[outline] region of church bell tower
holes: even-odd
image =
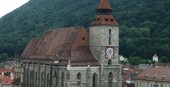
[[[96,15],[90,26],[89,32],[90,46],[93,53],[97,59],[101,64],[106,65],[111,65],[116,64],[118,63],[119,53],[119,29],[117,21],[116,21],[112,15],[112,9],[108,1],[109,0],[100,0],[100,2],[96,10]]]

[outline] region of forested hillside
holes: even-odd
[[[8,14],[0,19],[0,54],[4,54],[7,53],[9,57],[13,56],[16,54],[20,54],[23,50],[30,39],[32,38],[41,36],[44,31],[48,29],[55,28],[63,27],[78,26],[84,26],[88,29],[89,25],[93,19],[95,15],[95,10],[100,0],[30,0],[29,2],[12,12]],[[170,0],[110,0],[111,5],[113,9],[113,15],[119,23],[120,27],[120,54],[126,57],[131,57],[138,56],[142,58],[151,59],[154,54],[156,54],[160,57],[168,58],[170,61]]]

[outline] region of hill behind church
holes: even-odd
[[[41,36],[44,31],[53,28],[67,27],[76,26],[80,26],[80,25],[84,26],[88,29],[90,23],[93,19],[95,10],[99,1],[100,0],[31,0],[21,7],[10,13],[0,19],[0,53],[6,53],[10,56],[14,56],[16,54],[20,54],[23,50],[28,42],[32,38]],[[119,23],[120,27],[120,54],[126,57],[135,56],[139,56],[143,58],[151,58],[154,54],[158,54],[158,56],[163,56],[170,57],[170,23],[170,0],[109,0],[112,6],[113,10],[113,15]]]

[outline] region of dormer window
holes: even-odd
[[[83,37],[82,40],[85,40],[85,37]]]
[[[157,78],[157,75],[155,73],[154,78]]]
[[[146,74],[145,77],[148,77],[149,74]]]
[[[113,22],[113,19],[111,19],[111,22]]]
[[[161,78],[164,79],[166,78],[166,75],[165,75]]]
[[[107,17],[105,20],[106,21],[108,21]]]

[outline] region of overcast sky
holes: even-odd
[[[19,7],[25,3],[29,1],[30,0],[0,0],[0,18],[4,15],[10,12]]]

